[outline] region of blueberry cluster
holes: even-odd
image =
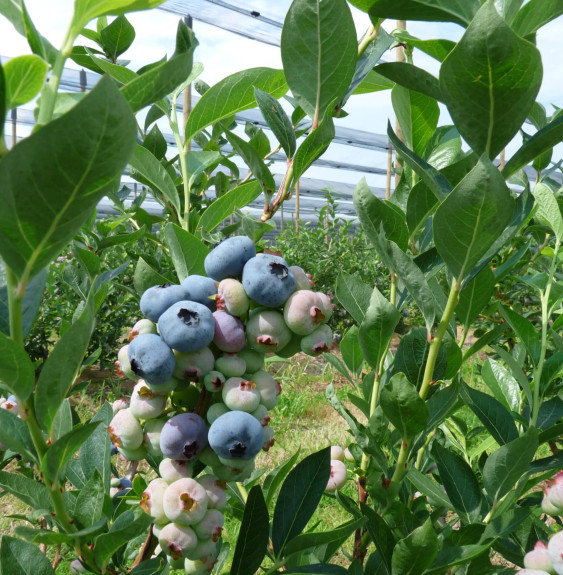
[[[255,245],[248,237],[240,236],[226,239],[207,255],[204,264],[207,276],[191,275],[179,285],[168,284],[149,288],[141,297],[140,308],[145,317],[133,326],[128,344],[119,350],[116,364],[120,373],[136,382],[129,403],[123,400],[113,402],[114,416],[108,428],[115,449],[125,460],[136,461],[146,457],[161,458],[160,477],[148,484],[140,506],[155,519],[153,531],[176,568],[182,561],[187,573],[209,573],[217,555],[223,519],[226,481],[244,481],[253,473],[255,456],[263,449],[267,451],[274,442],[269,413],[276,405],[281,386],[263,367],[266,353],[289,357],[301,351],[314,356],[328,350],[332,343],[332,332],[326,324],[334,307],[326,295],[311,290],[312,282],[301,268],[289,266],[282,257],[256,253]],[[194,477],[195,462],[205,464],[210,474]]]

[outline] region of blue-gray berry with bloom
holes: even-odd
[[[250,460],[261,450],[264,442],[264,434],[262,426],[259,421],[250,414],[242,411],[230,411],[217,418],[212,424],[209,430],[208,438],[209,444],[215,453],[220,457],[230,459],[235,459]]]
[[[131,368],[137,377],[144,379],[147,383],[157,386],[166,382],[170,379],[173,373],[175,365],[175,357],[170,347],[157,334],[141,334],[131,341],[128,348],[128,356]]]
[[[251,239],[245,236],[236,236],[225,239],[212,250],[206,257],[204,263],[205,270],[208,275],[216,281],[220,281],[226,278],[236,278],[241,276],[244,267],[247,262],[256,255],[256,249],[254,244]]]
[[[261,254],[248,261],[244,268],[242,280],[243,286],[249,297],[257,303],[266,307],[275,308],[283,305],[295,290],[296,282],[294,277],[287,264],[283,258],[274,255],[266,254]]]
[[[184,290],[184,295],[183,300],[195,301],[204,305],[214,312],[216,308],[216,302],[213,296],[217,296],[217,282],[209,277],[194,274],[187,277],[181,284],[181,286]]]
[[[207,346],[212,341],[214,336],[215,324],[212,313],[207,307],[199,303],[185,300],[177,302],[167,309],[159,318],[158,327],[160,335],[167,345],[180,352],[194,352]]]
[[[180,285],[166,284],[154,286],[146,290],[141,297],[140,302],[140,309],[145,316],[154,322],[157,322],[161,314],[172,305],[178,301],[184,299],[184,290]]]

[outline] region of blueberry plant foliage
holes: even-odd
[[[132,293],[139,297],[155,284],[178,283],[203,272],[210,243],[239,230],[256,242],[270,226],[269,221],[310,165],[326,151],[335,134],[335,124],[352,96],[389,88],[403,139],[387,129],[400,161],[401,182],[389,200],[378,200],[363,180],[356,188],[354,202],[362,227],[390,275],[389,298],[351,274],[340,274],[334,291],[356,323],[343,338],[342,357],[324,355],[355,387],[348,397],[363,415],[354,416],[329,385],[327,397],[349,426],[358,500],[336,491],[335,502],[350,513],[350,521],[330,531],[304,531],[326,487],[330,467],[328,449],[309,456],[295,467],[298,454],[264,477],[253,476],[229,497],[231,514],[242,521],[230,573],[379,573],[511,573],[491,560],[492,552],[521,567],[538,539],[545,543],[562,524],[555,480],[543,505],[539,486],[563,466],[560,445],[563,410],[561,395],[562,338],[561,247],[563,236],[562,199],[551,159],[553,147],[563,139],[563,121],[557,111],[550,117],[536,99],[544,73],[534,38],[540,27],[562,14],[558,4],[541,0],[354,0],[349,3],[368,13],[373,24],[359,42],[347,1],[294,0],[284,23],[281,48],[283,69],[257,68],[241,71],[210,87],[197,80],[203,68],[192,60],[197,41],[185,24],[179,23],[174,55],[133,72],[119,58],[136,38],[125,13],[156,7],[160,0],[77,0],[64,41],[58,49],[39,33],[22,1],[0,3],[0,12],[28,41],[33,55],[14,58],[0,68],[0,115],[39,96],[33,133],[8,151],[0,132],[0,228],[1,284],[0,382],[14,396],[0,412],[1,488],[34,509],[12,535],[1,538],[0,573],[50,575],[62,560],[80,559],[80,568],[95,573],[167,573],[170,567],[162,554],[149,559],[151,517],[137,506],[147,485],[137,476],[127,497],[111,500],[111,442],[106,430],[114,415],[108,403],[88,422],[78,421],[67,398],[83,365],[97,314],[122,268],[104,266],[104,250],[142,240],[159,247],[154,258],[130,248],[135,264]],[[38,370],[23,347],[40,303],[49,264],[69,248],[76,260],[81,304]],[[380,26],[385,18],[454,22],[464,29],[461,41],[416,38],[401,30],[389,36]],[[102,75],[92,92],[78,96],[59,92],[59,82],[68,57]],[[164,216],[152,217],[142,207],[144,191],[132,206],[125,205],[119,178],[128,164],[130,174],[164,206]],[[234,114],[257,105],[280,145],[274,151],[263,131],[247,125],[244,137],[234,131]],[[417,305],[426,325],[408,331],[393,355],[388,348],[405,305]],[[112,198],[129,231],[95,227],[95,208],[103,195]],[[179,94],[193,81],[202,95],[184,127],[177,114]],[[489,394],[464,382],[464,368],[478,351],[489,354],[480,374]],[[413,50],[421,50],[441,63],[438,78],[413,64]],[[282,149],[289,161],[281,184],[277,187],[267,161]],[[378,64],[381,56],[398,42],[407,46],[408,62]],[[168,119],[179,154],[169,161],[164,138],[156,121]],[[462,346],[476,318],[485,315],[487,330],[468,350]],[[355,538],[348,569],[330,561],[353,532]],[[520,131],[524,142],[502,167],[495,159]],[[261,195],[264,213],[255,221],[239,211]],[[439,126],[439,102],[447,107],[454,125]],[[244,178],[230,156],[235,151],[249,167]],[[471,410],[479,424],[469,429],[459,410]],[[293,111],[289,117],[278,101],[290,91]],[[555,571],[559,538],[550,539]],[[98,46],[84,46],[80,35]],[[233,225],[219,228],[233,214]],[[147,109],[143,121],[134,115]]]

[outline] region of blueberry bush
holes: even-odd
[[[561,573],[562,343],[561,247],[563,224],[557,165],[551,163],[553,148],[563,137],[563,119],[535,102],[544,75],[535,32],[562,13],[559,5],[541,0],[354,0],[350,3],[369,14],[372,25],[359,41],[347,1],[294,0],[285,19],[281,45],[283,70],[256,68],[239,72],[210,87],[198,82],[202,96],[183,127],[177,115],[177,97],[203,70],[192,58],[198,41],[184,23],[179,23],[174,55],[133,72],[118,59],[136,37],[125,13],[157,7],[159,0],[77,0],[62,47],[54,48],[33,25],[23,2],[0,5],[0,14],[28,39],[33,55],[14,58],[0,69],[0,112],[4,113],[39,96],[34,132],[9,151],[0,133],[0,255],[2,259],[0,380],[8,396],[0,405],[1,488],[34,509],[0,544],[0,573],[48,575],[69,564],[72,572],[162,574],[178,568],[187,573],[215,573],[436,574]],[[378,199],[362,179],[354,192],[354,206],[366,238],[388,275],[388,290],[345,270],[335,280],[334,295],[355,323],[342,338],[340,355],[330,353],[332,301],[312,290],[305,269],[293,268],[279,255],[255,252],[272,217],[310,165],[328,148],[350,96],[389,88],[402,139],[389,126],[400,182],[389,200]],[[253,470],[255,454],[273,442],[268,420],[280,389],[262,366],[267,352],[289,357],[299,351],[325,357],[349,383],[345,398],[328,384],[325,395],[350,429],[348,450],[329,446],[298,461],[298,453],[274,470]],[[106,403],[89,421],[79,421],[67,398],[85,361],[97,317],[116,283],[139,302],[140,312],[129,323],[131,343],[115,352],[121,373],[136,382],[129,402]],[[70,250],[81,270],[71,282],[81,299],[45,359],[35,365],[25,348],[44,289],[47,266]],[[233,115],[257,105],[288,159],[285,175],[277,188],[267,163],[272,151],[262,132],[247,125],[244,136],[234,131]],[[416,38],[400,30],[389,36],[380,25],[385,18],[453,22],[464,28],[460,41]],[[58,91],[61,74],[68,57],[102,75],[92,92],[75,98]],[[128,230],[122,234],[94,223],[96,205],[104,195],[112,198]],[[328,529],[308,523],[322,498],[344,508],[350,520]],[[124,245],[134,266],[131,286],[119,281],[124,268],[107,265],[105,250]],[[394,353],[388,349],[404,310],[416,306],[425,324],[406,332]],[[130,208],[119,181],[126,166],[145,189]],[[169,122],[179,154],[169,161],[156,121]],[[234,549],[220,537],[225,513],[241,523]],[[466,365],[479,354],[484,357],[478,389],[465,382]],[[421,50],[439,62],[438,78],[414,65],[415,50]],[[407,62],[378,63],[382,56],[400,43],[407,49]],[[147,189],[163,206],[163,216],[151,216],[141,207]],[[248,166],[249,175],[242,179],[224,146],[227,142]],[[254,220],[239,210],[261,196],[264,212]],[[521,131],[523,142],[506,162],[495,159]],[[148,482],[135,470],[142,458],[158,477]],[[120,477],[112,458],[118,454],[130,463],[126,477]],[[446,106],[454,125],[439,126],[439,103]],[[463,344],[479,316],[478,339],[469,347]],[[352,536],[354,548],[337,561],[335,556]],[[290,116],[278,100],[291,90]],[[135,247],[139,240],[154,245],[149,255]],[[99,48],[78,45],[79,35],[93,41]],[[357,496],[344,489],[353,478]],[[142,122],[135,114],[149,109]]]

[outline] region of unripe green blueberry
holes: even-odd
[[[562,511],[557,507],[554,506],[551,502],[548,495],[548,488],[544,489],[544,493],[543,498],[541,504],[542,511],[548,515],[552,516],[556,516],[560,515]]]
[[[122,459],[128,461],[140,461],[146,458],[147,454],[146,448],[142,445],[135,449],[129,449],[121,447],[117,447],[119,453]]]
[[[235,354],[225,354],[217,358],[215,362],[215,369],[220,372],[226,377],[239,377],[245,373],[247,368],[246,363],[242,358]]]
[[[523,561],[526,568],[546,571],[551,575],[557,575],[553,567],[549,554],[548,547],[549,546],[539,540],[535,545],[533,550],[525,554]]]
[[[157,418],[163,411],[167,400],[167,396],[160,393],[156,393],[141,379],[134,387],[131,397],[129,409],[133,416],[139,419],[144,419],[144,420]]]
[[[198,483],[205,489],[208,496],[208,509],[222,510],[226,507],[227,501],[227,495],[226,497],[227,488],[226,481],[218,479],[215,475],[204,475],[199,477],[198,478]],[[216,464],[221,464],[218,460]]]
[[[228,408],[235,411],[244,411],[249,413],[255,410],[260,403],[261,397],[255,382],[245,380],[239,377],[232,377],[227,380],[223,386],[222,395],[223,401]]]
[[[144,433],[143,444],[149,454],[155,457],[162,457],[162,452],[160,448],[160,435],[165,423],[165,419],[152,419],[145,422],[143,429]]]
[[[129,342],[139,335],[149,333],[153,334],[157,334],[157,328],[156,324],[149,319],[144,318],[135,323],[129,333]]]
[[[274,445],[275,440],[274,436],[274,432],[273,428],[268,425],[263,428],[264,432],[264,439],[263,448],[262,446],[263,451],[268,452],[270,448]]]
[[[303,352],[309,355],[314,356],[321,354],[321,353],[330,351],[332,344],[332,331],[328,325],[320,325],[310,334],[302,338],[301,343],[301,347]]]
[[[217,542],[221,536],[222,530],[224,523],[224,516],[218,509],[208,509],[203,519],[199,523],[194,526],[194,530],[197,536],[199,541],[205,540],[210,538],[215,542]]]
[[[197,459],[207,466],[212,468],[220,464],[218,457],[211,447],[207,446],[199,455]]]
[[[194,561],[199,560],[206,564],[213,564],[218,554],[218,544],[211,539],[203,540],[204,541],[198,539],[197,545],[186,553],[186,557]]]
[[[268,352],[279,352],[291,341],[292,333],[285,323],[282,314],[274,310],[269,310],[259,309],[253,311],[250,316],[247,326],[247,339],[249,346],[257,351]]]
[[[86,569],[80,561],[81,560],[75,559],[77,560],[72,561],[69,567],[69,569],[70,575],[80,575],[84,573],[87,573]]]
[[[138,379],[137,375],[132,370],[128,355],[128,351],[129,345],[124,345],[118,352],[118,357],[115,363],[117,370],[118,375],[123,375],[128,378],[135,381]]]
[[[157,393],[162,394],[168,393],[175,390],[182,383],[176,377],[172,376],[171,378],[167,380],[162,384],[154,385],[146,381],[145,382],[151,390]]]
[[[326,491],[333,492],[342,488],[345,484],[347,480],[347,471],[346,467],[342,461],[338,460],[331,460],[331,467],[330,476],[327,484]]]
[[[268,425],[271,419],[269,415],[266,407],[262,404],[260,404],[257,409],[252,412],[251,415],[258,419],[263,427]]]
[[[245,347],[237,353],[238,357],[244,360],[246,365],[246,372],[253,373],[262,369],[264,365],[264,353],[261,353],[261,351],[257,351],[248,347]]]
[[[244,481],[250,477],[255,468],[255,459],[244,460],[238,459],[235,460],[219,458],[220,462],[220,466],[212,467],[213,474],[218,478],[227,482],[240,481]]]
[[[183,557],[187,557],[188,553],[196,548],[198,541],[194,531],[190,527],[174,523],[169,523],[162,528],[160,532],[159,541],[161,548],[174,559],[179,559]]]
[[[174,406],[183,408],[189,410],[193,410],[196,406],[199,400],[201,391],[197,385],[183,381],[171,395],[171,401]]]
[[[281,387],[277,381],[268,373],[264,371],[259,371],[253,374],[253,381],[255,381],[260,397],[260,402],[265,406],[267,410],[271,410],[275,408],[277,404],[277,400]]]
[[[183,565],[184,569],[186,575],[210,575],[213,565],[209,566],[209,563],[201,560],[193,560],[186,558]]]
[[[159,465],[159,473],[162,479],[164,479],[169,484],[183,478],[189,478],[193,477],[193,466],[191,462],[180,460],[175,460],[168,458],[163,458]]]
[[[218,293],[216,300],[217,310],[225,310],[231,315],[240,317],[248,311],[250,303],[248,296],[241,282],[231,278],[227,278],[220,282],[217,289]]]
[[[164,495],[168,487],[168,483],[163,479],[157,478],[154,479],[148,484],[141,497],[140,506],[142,510],[153,518],[155,523],[161,524],[169,521],[165,514],[163,505]]]
[[[301,346],[301,341],[303,336],[292,332],[292,336],[289,342],[283,349],[276,352],[276,354],[280,357],[289,359],[302,351]]]
[[[226,380],[225,376],[219,371],[214,370],[207,373],[204,378],[203,382],[206,389],[211,392],[216,392],[221,391]]]
[[[224,403],[220,402],[211,405],[208,409],[206,417],[209,424],[212,424],[217,418],[230,410]]]
[[[131,412],[129,408],[116,412],[107,429],[110,434],[110,439],[116,446],[130,450],[136,449],[140,447],[143,441],[143,431],[139,422]]]
[[[170,521],[183,525],[193,525],[199,522],[204,516],[207,510],[208,497],[205,490],[196,480],[189,478],[182,478],[170,484],[165,492],[163,501],[164,511]]]
[[[201,381],[205,375],[213,369],[215,362],[215,358],[208,346],[193,352],[182,352],[174,351],[175,361],[176,359],[173,376],[181,380],[195,382]]]
[[[331,446],[330,456],[331,460],[339,460],[343,462],[345,458],[345,453],[343,449],[339,446]]]

